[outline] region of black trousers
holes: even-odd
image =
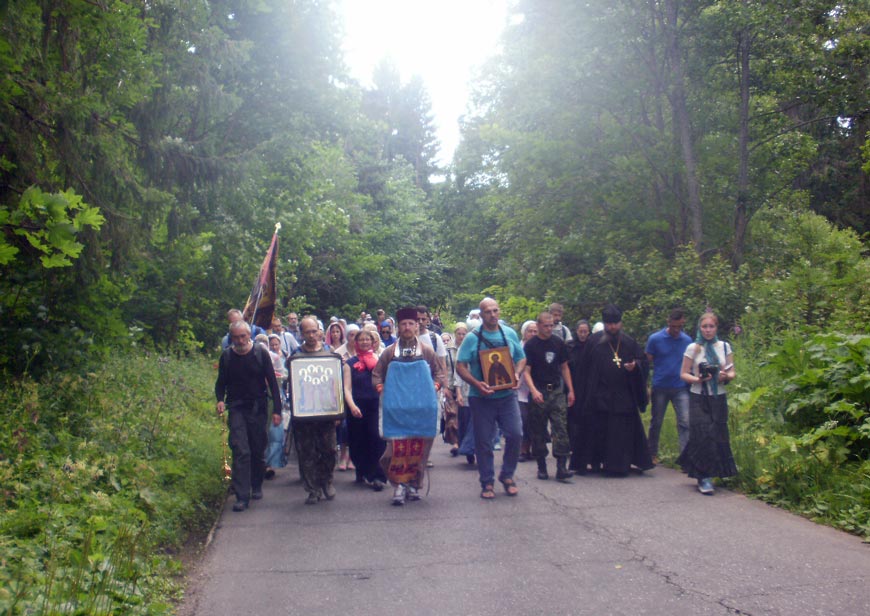
[[[360,419],[347,414],[348,443],[350,450],[350,457],[356,469],[357,478],[372,481],[376,479],[386,483],[386,478],[379,461],[385,450],[386,443],[379,435],[379,399],[364,399],[356,401],[363,415]]]
[[[229,443],[232,453],[232,487],[239,501],[249,501],[252,490],[261,490],[265,472],[265,453],[268,441],[267,430],[267,399],[232,401],[229,406]]]

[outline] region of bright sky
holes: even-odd
[[[439,160],[442,164],[450,162],[459,140],[458,118],[465,112],[473,70],[495,54],[499,37],[505,24],[508,0],[340,0],[337,7],[344,14],[346,38],[344,45],[345,57],[351,73],[363,86],[370,87],[373,68],[385,57],[390,57],[398,68],[406,84],[415,73],[422,77],[430,97],[441,148]]]

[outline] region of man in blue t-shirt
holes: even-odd
[[[680,375],[684,352],[692,341],[690,337],[684,333],[685,315],[682,309],[677,308],[672,310],[668,318],[667,327],[651,335],[648,340],[645,350],[646,356],[653,366],[651,418],[648,437],[649,449],[654,463],[658,464],[658,449],[660,432],[664,416],[669,402],[673,405],[676,417],[680,450],[682,452],[688,441],[689,433],[689,392],[687,384],[681,380]]]
[[[505,442],[502,467],[498,478],[508,495],[514,496],[519,492],[513,478],[518,461],[522,436],[522,427],[516,392],[519,383],[518,378],[525,366],[525,355],[516,333],[510,328],[499,323],[500,308],[493,298],[486,298],[479,303],[482,325],[468,334],[460,347],[456,360],[456,372],[470,386],[469,397],[481,489],[481,497],[488,500],[496,497],[493,488],[495,479],[493,445],[498,427],[505,436]],[[493,389],[484,376],[480,360],[480,352],[506,346],[513,364],[509,375],[514,385],[503,389]],[[500,358],[498,363],[505,364],[506,358]]]

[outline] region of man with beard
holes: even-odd
[[[437,358],[431,346],[422,343],[418,334],[418,310],[414,307],[406,307],[397,311],[399,340],[384,350],[373,370],[372,382],[381,396],[381,434],[389,442],[380,463],[394,488],[392,504],[398,506],[404,505],[405,501],[417,501],[429,454],[437,429],[438,400],[436,391],[447,386],[447,378],[442,364]]]
[[[281,418],[281,396],[269,352],[264,346],[252,344],[250,325],[239,319],[231,322],[229,329],[230,346],[222,352],[219,362],[218,377],[215,385],[216,407],[219,416],[229,407],[228,423],[232,456],[232,487],[237,499],[232,511],[243,511],[248,508],[250,499],[259,500],[262,496],[262,485],[265,474],[265,452],[267,444],[267,385],[272,398],[274,415],[279,422]]]
[[[641,365],[643,351],[634,340],[622,332],[622,313],[615,305],[609,305],[601,312],[605,328],[600,336],[592,339],[586,364],[588,368],[584,408],[595,415],[597,451],[592,457],[593,467],[602,462],[604,472],[614,475],[626,475],[632,466],[642,471],[653,467],[642,423],[639,414],[646,406],[645,379]]]

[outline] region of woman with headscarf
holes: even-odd
[[[590,343],[591,335],[591,326],[587,320],[581,319],[577,324],[574,338],[568,345],[569,365],[575,390],[575,403],[568,410],[568,428],[572,451],[569,468],[577,474],[582,475],[586,474],[591,460],[590,454],[593,449],[596,432],[589,412],[583,411],[584,391],[587,369],[585,365],[587,348]]]
[[[344,347],[346,351],[347,338],[344,325],[340,320],[336,319],[328,325],[325,336],[324,344],[334,352],[338,352],[338,349]],[[354,470],[354,465],[350,460],[348,444],[347,427],[346,420],[343,420],[337,428],[337,440],[339,448],[339,459],[337,469],[338,471]]]
[[[531,450],[531,440],[529,434],[528,417],[529,388],[525,379],[520,379],[519,387],[517,391],[518,405],[521,413],[522,429],[523,434],[519,459],[521,463],[532,459]],[[521,327],[521,340],[523,347],[528,340],[538,335],[537,322],[534,320],[528,320],[523,323]]]
[[[458,404],[456,400],[457,378],[455,369],[457,348],[454,342],[454,338],[448,331],[441,334],[447,352],[446,361],[448,388],[453,396],[441,395],[442,419],[442,437],[445,443],[451,445],[450,454],[457,457],[459,448],[458,427]]]
[[[706,312],[700,317],[696,340],[685,351],[681,371],[681,379],[690,384],[689,440],[677,461],[689,477],[697,479],[697,488],[703,494],[711,496],[714,492],[712,477],[724,478],[736,475],[737,471],[730,445],[730,437],[728,427],[728,409],[725,386],[735,378],[732,345],[717,338],[718,319],[714,313]]]
[[[458,412],[457,417],[457,435],[458,445],[457,454],[465,455],[468,463],[473,464],[475,460],[474,449],[474,438],[468,397],[470,386],[456,373],[454,379],[455,386],[454,390]],[[464,322],[458,322],[454,327],[454,348],[458,350],[466,336],[468,332],[468,325]]]

